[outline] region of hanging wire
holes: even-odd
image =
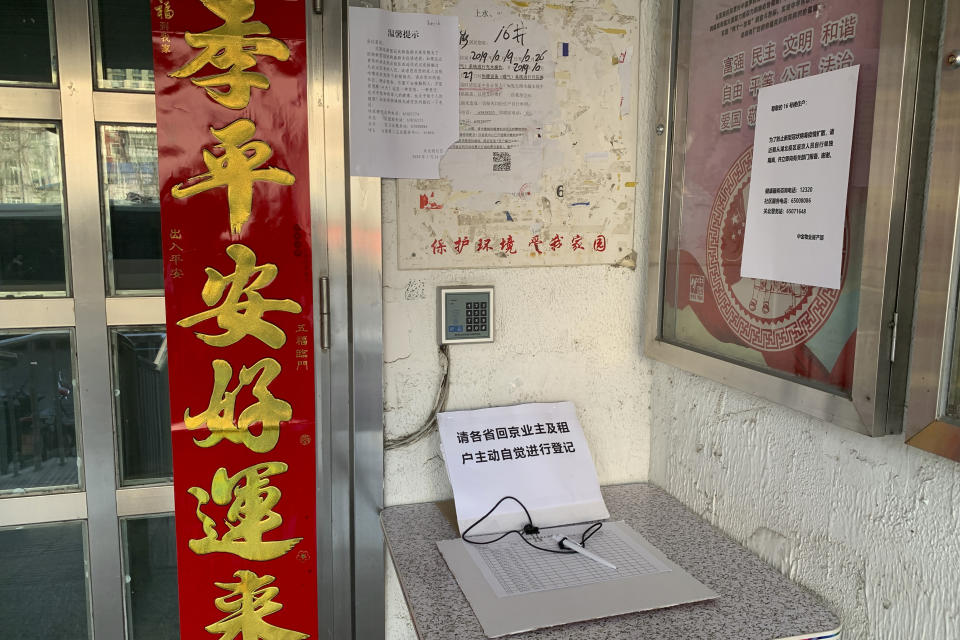
[[[417,443],[432,433],[437,425],[437,414],[445,410],[448,397],[450,380],[450,361],[448,349],[449,345],[443,344],[439,350],[443,363],[442,377],[433,407],[426,421],[414,431],[401,437],[388,439],[384,441],[384,449],[388,451]]]
[[[504,496],[484,515],[476,521],[462,533],[461,538],[467,543],[479,545],[492,544],[512,534],[516,534],[529,546],[541,551],[559,554],[573,554],[578,552],[563,547],[561,542],[556,548],[545,548],[531,542],[527,536],[535,536],[540,533],[540,529],[533,525],[531,516],[526,506],[518,499],[512,496]],[[508,531],[493,539],[483,541],[467,538],[470,531],[481,523],[487,518],[506,500],[513,500],[522,508],[527,518],[527,524],[521,529]],[[580,546],[586,547],[586,543],[602,526],[602,522],[597,521],[590,525],[581,536]]]

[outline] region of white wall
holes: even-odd
[[[652,445],[650,479],[795,580],[823,596],[843,620],[844,640],[876,639],[907,640],[957,640],[960,629],[960,464],[905,446],[902,435],[871,439],[658,363],[652,363]]]
[[[386,437],[395,437],[415,430],[429,414],[439,384],[440,366],[436,337],[436,286],[444,284],[492,284],[495,288],[497,334],[492,344],[450,346],[451,382],[448,409],[455,410],[531,402],[573,400],[597,466],[601,484],[645,481],[649,462],[648,424],[648,369],[640,360],[641,322],[637,312],[641,287],[637,271],[613,267],[559,267],[553,268],[420,271],[397,271],[393,182],[384,181],[384,400]],[[387,453],[385,460],[385,505],[451,499],[452,495],[439,452],[436,434],[416,445]],[[391,640],[415,637],[391,566],[388,582],[387,637]]]
[[[543,401],[573,401],[592,451],[601,485],[645,481],[649,467],[650,369],[641,359],[643,271],[620,267],[570,267],[458,270],[401,271],[397,270],[396,182],[384,180],[383,189],[384,369],[385,434],[389,438],[413,431],[427,417],[439,384],[440,364],[436,341],[435,286],[450,284],[489,284],[495,286],[497,338],[493,344],[451,346],[450,410]],[[439,453],[439,441],[435,434],[419,444],[385,454],[385,505],[450,499],[452,495]],[[408,640],[416,637],[392,566],[388,560],[386,637],[390,640]],[[650,2],[641,3],[639,58],[641,87],[652,71],[642,62],[649,59],[654,43]],[[644,154],[637,154],[637,203],[645,212],[649,185],[649,164]],[[642,123],[651,120],[653,92],[641,90],[636,110]],[[635,231],[637,252],[642,256],[645,243],[644,215],[639,215]],[[650,148],[653,127],[638,133],[638,147]]]

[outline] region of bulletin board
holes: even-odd
[[[599,5],[591,0],[513,2],[474,0],[394,0],[393,10],[457,15],[460,19],[460,138],[440,162],[440,180],[398,179],[398,266],[402,269],[512,267],[602,264],[635,265],[634,224],[638,32],[640,2],[613,0]]]
[[[785,374],[844,393],[852,391],[858,319],[863,238],[871,164],[883,4],[882,0],[837,0],[828,4],[807,0],[792,0],[771,8],[759,0],[690,0],[690,23],[681,29],[680,52],[691,60],[710,62],[691,65],[685,85],[684,135],[677,134],[677,143],[684,145],[683,182],[671,224],[664,293],[663,335],[666,339],[765,370]],[[751,174],[758,93],[764,87],[853,66],[860,66],[843,250],[841,286],[836,289],[741,277],[744,229]]]
[[[911,130],[926,130],[922,116],[910,106],[918,91],[918,65],[903,64],[920,54],[918,33],[927,18],[920,5],[889,0],[783,0],[676,0],[646,7],[655,15],[661,44],[653,50],[651,64],[658,72],[655,114],[665,133],[652,140],[654,209],[649,224],[647,296],[644,355],[870,436],[897,432],[902,403],[896,399],[894,359],[904,201],[915,204],[908,167],[914,154]],[[839,289],[743,276],[741,269],[757,127],[761,125],[760,94],[783,91],[786,83],[819,84],[818,76],[855,67],[858,76],[846,197],[830,201],[833,209],[844,214]]]

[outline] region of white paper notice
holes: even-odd
[[[454,494],[459,529],[461,533],[483,516],[504,496],[514,496],[528,508],[535,526],[546,527],[609,518],[601,493],[594,465],[572,402],[530,404],[470,411],[447,412],[437,415],[443,453]],[[523,510],[516,502],[506,501],[470,534],[494,533],[520,528],[528,522]]]
[[[839,289],[841,284],[841,268],[848,183],[859,65],[764,88],[759,91],[751,178],[740,275],[747,277]]]
[[[544,26],[506,15],[483,0],[464,0],[458,4],[459,24],[459,47],[460,137],[441,162],[441,173],[451,180],[454,189],[516,194],[538,183],[543,171],[543,124],[555,104],[554,68],[555,62],[550,50],[555,47]]]
[[[458,59],[458,25],[456,17],[409,13],[394,13],[378,9],[349,7],[350,107],[350,162],[352,175],[407,178],[439,178],[439,162],[449,146],[457,141],[459,100],[457,75]]]

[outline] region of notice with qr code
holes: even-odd
[[[516,20],[477,2],[460,2],[458,13],[460,29],[459,56],[460,138],[441,159],[440,175],[451,180],[454,189],[518,192],[525,184],[537,184],[543,171],[543,124],[554,107],[555,95],[554,77],[555,55],[547,30],[535,21]]]

